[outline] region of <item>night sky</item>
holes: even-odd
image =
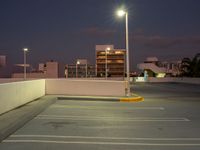
[[[85,58],[89,60],[91,64],[95,64],[95,45],[100,44],[114,44],[116,48],[125,48],[125,18],[118,18],[115,13],[118,8],[122,7],[127,9],[129,13],[129,30],[130,58],[131,70],[135,70],[137,63],[142,62],[148,56],[155,56],[164,61],[169,60],[179,60],[184,57],[191,57],[200,51],[200,0],[0,0],[0,55],[7,55],[7,60],[8,68],[18,63],[23,63],[23,53],[22,48],[26,47],[30,48],[27,58],[28,63],[36,67],[38,63],[53,60],[66,64],[73,64],[77,58]]]

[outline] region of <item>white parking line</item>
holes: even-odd
[[[113,107],[115,108],[108,107],[92,106],[87,106],[71,105],[62,105],[56,104],[49,107],[52,108],[76,108],[91,109],[102,109],[117,110],[165,110],[165,108],[163,107]]]
[[[57,141],[51,140],[53,141],[49,140],[4,140],[3,143],[44,143],[61,144],[79,144],[96,145],[119,145],[136,146],[171,146],[169,147],[174,146],[200,146],[200,143],[182,143],[178,144],[174,143],[137,143],[115,142],[94,142],[78,141]]]
[[[30,138],[28,137],[35,138],[59,138],[66,139],[64,138],[68,139],[67,138],[73,139],[71,138],[76,139],[97,139],[114,140],[137,140],[154,141],[200,141],[200,138],[144,138],[128,137],[104,137],[88,136],[66,136],[50,135],[12,135],[9,137],[18,138]]]
[[[88,116],[69,116],[61,115],[63,116],[59,115],[60,116],[56,115],[38,115],[38,116],[34,118],[36,119],[47,120],[63,120],[67,119],[72,120],[99,120],[103,121],[101,120],[116,121],[124,121],[128,122],[137,121],[164,121],[171,122],[169,121],[178,122],[186,122],[190,121],[189,119],[185,118],[168,118],[164,117],[166,118],[160,117],[161,118],[157,117],[134,117],[130,118],[114,117],[97,117],[93,116],[95,117],[90,116],[86,117]]]

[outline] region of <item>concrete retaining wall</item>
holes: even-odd
[[[153,83],[158,82],[162,83],[163,82],[168,82],[183,83],[196,84],[200,84],[200,78],[193,78],[179,77],[171,77],[161,78],[149,77],[147,81],[146,82]],[[146,81],[144,80],[140,80],[140,82],[144,82]],[[135,78],[133,81],[133,82],[137,82]]]
[[[24,79],[22,78],[0,78],[0,83],[7,83],[20,81],[24,81]]]
[[[5,83],[0,84],[0,114],[1,114],[8,111],[20,106],[45,95],[45,80],[43,79],[40,80],[24,81],[17,82]]]
[[[125,82],[123,81],[116,81],[98,80],[85,80],[63,79],[46,79],[46,94],[52,94],[71,95],[82,95],[101,96],[125,96]]]
[[[200,84],[200,78],[174,78],[173,82],[184,83],[196,84]]]

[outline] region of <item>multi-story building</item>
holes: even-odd
[[[66,64],[65,70],[65,74],[66,78],[85,78],[96,77],[95,68],[95,66],[88,63],[87,59],[77,59],[76,63],[75,64],[67,65]]]
[[[124,77],[125,75],[125,65],[126,53],[125,49],[114,49],[114,45],[96,45],[96,67],[97,76],[100,77],[106,77],[106,73],[107,75],[107,77]]]

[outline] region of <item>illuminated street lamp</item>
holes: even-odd
[[[76,78],[78,78],[78,66],[80,63],[80,61],[77,61],[76,66]]]
[[[24,56],[24,80],[26,80],[26,70],[27,72],[26,68],[27,66],[26,59],[26,53],[30,50],[27,48],[23,48]]]
[[[127,67],[126,65],[127,73],[126,71],[127,77],[127,88],[126,86],[127,90],[126,95],[129,96],[130,96],[130,81],[129,66],[129,47],[128,32],[128,12],[123,10],[119,10],[117,13],[118,16],[121,17],[125,15],[126,25],[126,63]]]
[[[105,49],[105,77],[107,80],[108,72],[107,74],[108,69],[107,60],[107,54],[110,49],[110,47],[109,47]]]

